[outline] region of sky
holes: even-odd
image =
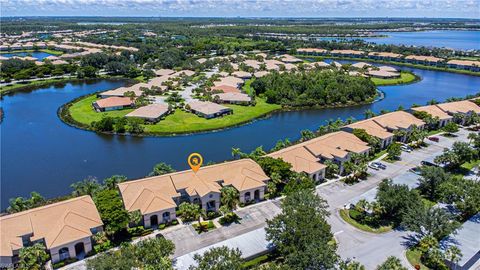
[[[197,17],[328,17],[418,17],[441,18],[473,18],[480,19],[480,0],[0,0],[0,16],[130,16]]]

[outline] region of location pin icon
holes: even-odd
[[[196,173],[200,168],[203,162],[203,157],[198,153],[194,153],[190,154],[187,160],[189,165],[194,172]]]

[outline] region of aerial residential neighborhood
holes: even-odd
[[[0,269],[65,270],[155,269],[202,270],[330,269],[335,270],[480,270],[480,21],[478,1],[287,1],[115,1],[8,1],[1,1],[0,58]]]

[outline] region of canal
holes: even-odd
[[[240,147],[245,153],[260,145],[269,150],[280,139],[289,138],[293,141],[298,139],[301,129],[316,129],[330,119],[354,117],[361,120],[365,110],[370,109],[375,112],[383,110],[395,110],[400,104],[406,108],[414,104],[423,104],[432,99],[442,101],[450,97],[460,97],[478,92],[480,88],[480,77],[434,71],[406,68],[421,77],[421,81],[410,85],[379,87],[386,94],[385,99],[373,104],[346,108],[298,111],[277,113],[268,118],[258,120],[246,125],[217,132],[173,137],[138,137],[102,135],[74,128],[63,123],[57,116],[57,109],[72,99],[93,92],[115,88],[125,84],[121,81],[98,80],[86,83],[71,83],[43,88],[32,91],[20,92],[5,97],[1,102],[5,116],[1,125],[1,209],[6,209],[9,198],[28,195],[31,191],[37,191],[47,198],[71,193],[70,184],[92,175],[100,179],[116,174],[123,174],[131,178],[138,178],[147,175],[155,163],[162,162],[170,164],[179,170],[187,168],[186,158],[190,152],[199,152],[204,156],[205,162],[231,159],[231,147]]]

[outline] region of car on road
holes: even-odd
[[[402,151],[409,153],[412,152],[412,148],[406,145],[401,145],[400,147]]]
[[[385,170],[387,167],[385,164],[378,162],[372,162],[372,164],[373,164],[380,168],[381,169]]]
[[[420,167],[413,167],[415,168],[411,168],[409,171],[418,175],[422,174],[421,173],[421,171]]]
[[[159,233],[154,236],[157,238],[165,238],[163,234]]]
[[[370,168],[375,170],[379,170],[380,168],[377,164],[373,163],[371,163],[367,166]]]
[[[439,142],[439,137],[434,136],[430,136],[429,138],[428,136],[428,139],[435,142]]]

